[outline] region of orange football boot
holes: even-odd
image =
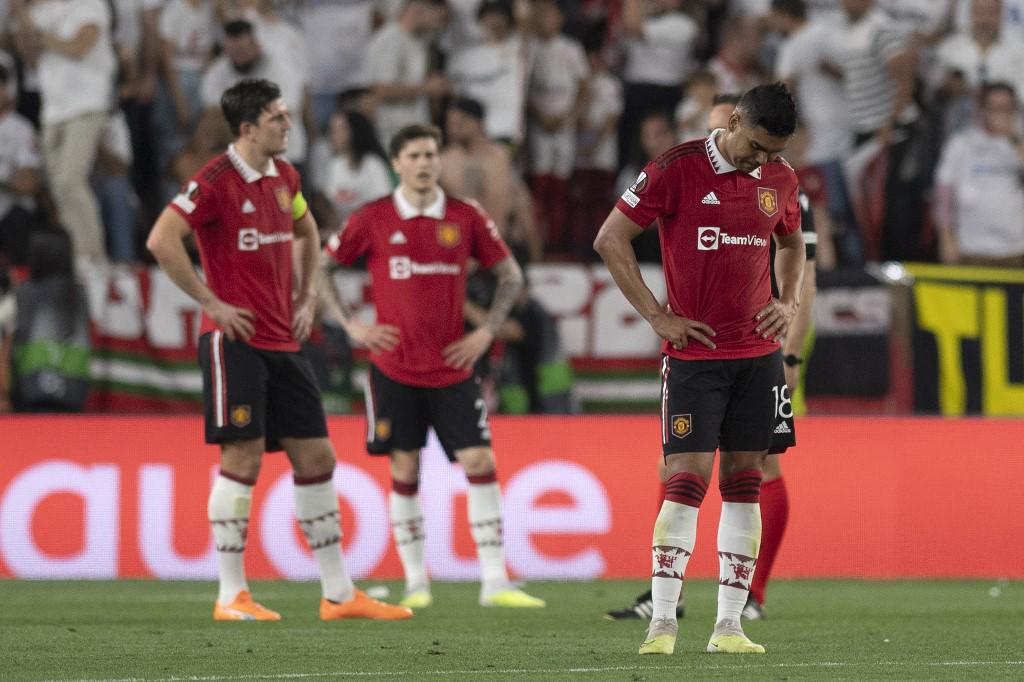
[[[264,607],[253,600],[250,591],[243,590],[238,593],[230,604],[222,605],[219,601],[215,602],[213,615],[215,620],[220,621],[276,621],[281,620],[280,614]]]
[[[353,598],[349,601],[338,603],[322,599],[320,605],[320,620],[331,620],[361,618],[375,620],[401,620],[413,617],[413,610],[405,607],[388,604],[370,597],[364,592],[357,589]]]

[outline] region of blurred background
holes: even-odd
[[[532,577],[643,577],[648,569],[645,543],[657,506],[658,339],[620,294],[590,246],[602,220],[646,163],[680,141],[703,136],[714,97],[780,79],[795,92],[802,124],[784,156],[799,174],[817,227],[817,294],[797,392],[798,447],[785,463],[794,500],[793,521],[776,571],[781,577],[834,575],[1024,577],[1024,555],[1007,557],[1017,495],[1010,487],[1024,466],[1024,148],[1020,95],[1024,90],[1024,0],[5,0],[0,5],[0,401],[0,575],[20,577],[213,577],[215,565],[203,509],[216,451],[200,444],[201,379],[195,359],[200,310],[156,268],[143,246],[148,229],[178,188],[232,139],[219,110],[219,93],[244,76],[278,81],[294,118],[289,150],[325,240],[360,204],[390,192],[396,183],[384,150],[392,132],[410,122],[432,120],[445,131],[443,188],[482,203],[528,273],[528,288],[512,315],[522,332],[497,344],[478,367],[492,415],[506,505],[509,561],[517,575]],[[355,575],[396,576],[399,568],[387,536],[385,467],[362,455],[364,353],[338,327],[321,323],[304,349],[318,371],[340,460],[347,551]],[[254,577],[313,577],[313,566],[291,518],[284,461],[268,458],[254,515]],[[459,501],[465,482],[430,445],[425,502],[437,577],[468,578],[475,564]],[[655,228],[635,243],[649,287],[664,296]],[[335,271],[336,284],[372,318],[366,273],[357,268]],[[470,300],[488,306],[492,283],[481,277],[470,282]],[[928,559],[943,543],[967,547],[948,563]],[[843,532],[869,550],[851,560]],[[696,575],[714,575],[709,555],[692,565]]]

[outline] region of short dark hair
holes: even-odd
[[[245,122],[257,124],[261,113],[275,100],[281,98],[280,88],[273,82],[263,79],[243,79],[228,89],[222,94],[220,102],[222,111],[234,137],[240,136],[240,125]]]
[[[797,116],[795,102],[791,92],[783,83],[777,83],[758,85],[746,91],[740,98],[736,107],[745,123],[754,127],[761,127],[774,137],[789,137],[794,133],[797,123]]]
[[[507,0],[483,0],[480,4],[477,10],[477,20],[482,19],[487,13],[495,13],[500,14],[505,17],[509,24],[514,24],[514,14],[512,4]]]
[[[483,104],[477,100],[469,97],[457,97],[450,102],[450,107],[460,111],[470,116],[478,121],[483,121],[485,117],[485,110]]]
[[[772,0],[771,5],[771,10],[783,14],[799,19],[806,19],[807,13],[805,0]]]
[[[712,106],[716,106],[728,104],[735,106],[740,101],[741,95],[734,93],[719,93],[714,96],[712,102]]]
[[[389,146],[389,158],[396,159],[407,144],[414,140],[425,138],[433,138],[439,147],[442,145],[442,134],[439,128],[431,124],[419,123],[404,126],[392,136]]]
[[[1011,97],[1015,104],[1019,104],[1015,89],[1009,82],[1003,81],[993,81],[984,83],[980,87],[978,93],[978,105],[984,107],[990,95],[999,92],[1003,92],[1007,94]]]
[[[244,19],[237,19],[226,22],[223,26],[224,34],[230,37],[235,38],[254,33],[254,28],[252,23]]]

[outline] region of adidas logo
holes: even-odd
[[[787,434],[791,433],[791,429],[786,422],[780,422],[773,432],[776,434]]]
[[[246,214],[254,213],[256,209],[250,200],[246,199],[242,206],[241,211]]]
[[[713,191],[703,197],[701,203],[705,205],[719,205],[721,203]]]
[[[390,237],[389,240],[389,244],[396,245],[402,244],[406,244],[407,240],[404,234],[400,230],[396,230]]]

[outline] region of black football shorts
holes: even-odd
[[[320,391],[309,363],[299,352],[272,351],[255,348],[243,342],[228,340],[220,330],[201,335],[199,342],[199,363],[202,371],[206,442],[210,444],[265,437],[267,451],[281,450],[279,439],[284,437],[305,438],[327,437],[327,429]]]
[[[412,386],[392,379],[371,364],[366,387],[367,435],[367,451],[372,455],[388,455],[394,450],[418,450],[425,446],[429,427],[433,427],[450,461],[455,461],[455,452],[469,447],[490,446],[491,438],[486,406],[480,392],[479,379],[471,378],[449,386],[434,388]]]
[[[771,354],[753,358],[718,360],[682,360],[668,356],[663,356],[661,414],[663,454],[713,452],[719,448],[724,451],[760,451],[781,452],[795,443],[791,403],[785,383],[781,352],[777,350]]]

